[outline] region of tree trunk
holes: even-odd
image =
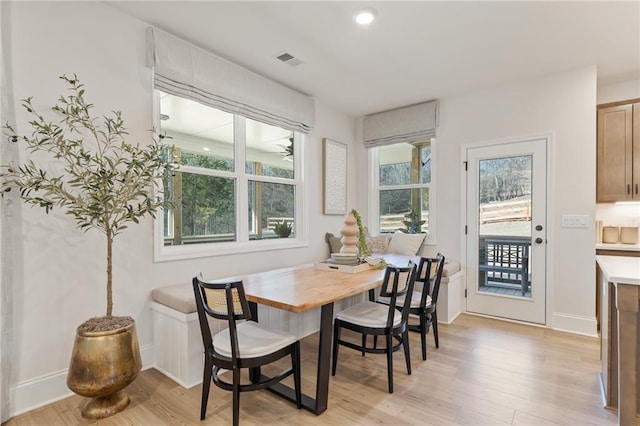
[[[107,224],[106,228],[107,250],[107,289],[106,287],[107,295],[107,307],[106,316],[111,318],[112,314],[113,303],[112,298],[112,251],[113,237],[111,227]]]

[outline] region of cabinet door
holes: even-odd
[[[633,106],[630,104],[598,109],[597,163],[597,202],[632,200],[633,147],[632,130]]]
[[[634,200],[640,200],[640,151],[640,103],[635,103],[633,106],[633,178],[632,195]]]

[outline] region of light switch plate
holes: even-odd
[[[588,228],[588,215],[561,215],[561,227],[582,228]]]

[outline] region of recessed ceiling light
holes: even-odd
[[[372,8],[367,8],[359,11],[354,15],[355,22],[361,25],[367,25],[373,22],[377,15],[377,11]]]
[[[203,150],[207,152],[210,151],[210,148],[206,147],[203,147]]]

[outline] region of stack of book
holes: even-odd
[[[343,265],[357,265],[360,263],[357,254],[353,253],[332,253],[330,258],[326,261],[330,264]]]

